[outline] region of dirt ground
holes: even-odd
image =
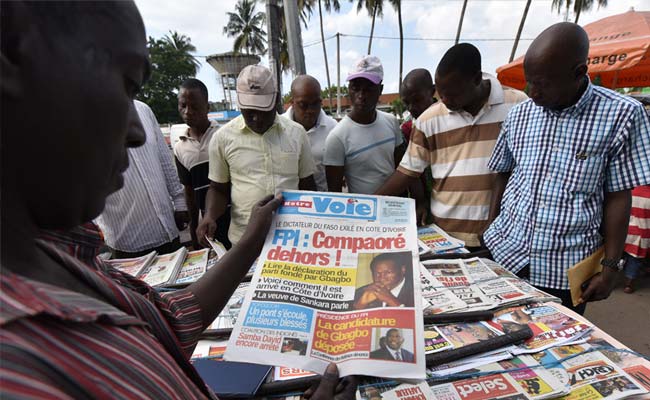
[[[636,282],[636,291],[631,294],[624,294],[622,276],[615,290],[608,299],[600,302],[589,303],[584,316],[597,326],[633,350],[650,357],[650,275],[639,277]]]

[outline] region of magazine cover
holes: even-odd
[[[209,249],[202,249],[199,250],[188,252],[184,261],[178,273],[175,283],[185,283],[194,282],[204,274],[206,270],[208,259]]]
[[[367,374],[380,377],[423,379],[425,375],[423,324],[414,201],[406,198],[294,191],[285,191],[283,204],[275,215],[239,317],[232,333],[226,354],[227,360],[284,365],[322,373],[330,362],[337,362],[340,376]]]
[[[120,271],[135,277],[142,271],[151,264],[151,263],[156,256],[156,251],[153,251],[141,257],[134,258],[120,259],[114,259],[104,260],[104,263]]]

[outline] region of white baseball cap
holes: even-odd
[[[240,73],[237,79],[236,91],[238,104],[241,109],[253,109],[263,111],[269,111],[275,108],[276,92],[276,86],[274,77],[270,69],[260,65],[248,65]]]
[[[378,57],[370,55],[366,55],[357,62],[355,64],[351,69],[346,80],[349,81],[358,78],[364,78],[369,80],[375,84],[380,84],[383,80],[383,68],[380,60]]]

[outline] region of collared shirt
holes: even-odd
[[[174,240],[179,234],[174,218],[174,212],[187,210],[183,190],[174,167],[171,155],[155,117],[150,108],[142,102],[134,101],[135,105],[146,135],[146,141],[143,146],[128,149],[129,167],[124,173],[124,187],[107,198],[105,209],[96,221],[103,231],[107,245],[114,249],[126,252],[136,252],[157,247]]]
[[[170,399],[202,399],[214,397],[188,360],[202,330],[201,310],[193,294],[186,290],[161,295],[143,282],[106,266],[95,256],[102,241],[96,226],[88,225],[70,232],[45,232],[36,244],[73,275],[103,297],[104,301],[28,278],[3,270],[0,276],[0,359],[0,398],[79,399],[131,399],[135,398]]]
[[[603,218],[604,193],[627,190],[650,182],[650,121],[641,103],[610,90],[589,84],[577,104],[558,112],[546,109],[529,100],[513,108],[505,122],[488,166],[495,172],[512,172],[503,197],[500,214],[485,233],[485,241],[496,260],[514,273],[529,265],[531,284],[556,289],[569,289],[566,274],[568,268],[590,255],[604,242],[599,232]]]
[[[397,299],[402,289],[405,284],[405,279],[402,279],[402,280],[396,287],[391,290],[390,291],[392,295]],[[387,303],[383,302],[381,307],[385,307]]]
[[[209,144],[213,135],[220,126],[216,121],[211,121],[209,127],[198,140],[189,135],[189,127],[179,138],[179,140],[174,147],[174,155],[180,183],[193,189],[195,196],[198,209],[205,210],[205,199],[209,185],[208,172],[209,174]]]
[[[464,241],[467,246],[480,246],[478,236],[486,229],[495,174],[486,166],[496,142],[503,121],[512,107],[528,98],[524,93],[514,89],[502,87],[496,78],[488,74],[483,74],[483,78],[490,80],[490,94],[485,104],[475,116],[463,110],[459,111],[449,110],[441,101],[431,105],[414,123],[408,148],[398,168],[399,171],[409,176],[418,177],[429,165],[434,179],[431,195],[430,206],[435,223],[453,236]]]
[[[241,115],[222,127],[216,132],[210,144],[209,180],[220,183],[231,183],[231,222],[228,237],[233,244],[238,242],[245,230],[253,206],[265,196],[274,194],[283,189],[299,189],[299,180],[311,176],[315,169],[308,138],[302,126],[284,117],[277,115],[272,126],[262,134],[255,133],[247,127]]]
[[[328,191],[325,169],[323,163],[323,159],[325,151],[325,147],[326,139],[330,132],[337,124],[336,120],[329,116],[321,109],[319,116],[314,127],[313,127],[306,132],[310,142],[312,155],[315,163],[316,169],[314,173],[314,179],[316,183],[318,191]],[[293,120],[293,110],[291,106],[286,112],[286,114],[289,119]]]

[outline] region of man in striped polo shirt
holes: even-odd
[[[526,95],[519,91],[501,86],[497,79],[481,71],[481,56],[477,48],[470,44],[464,43],[453,46],[447,51],[438,65],[435,76],[436,88],[441,101],[430,106],[415,122],[408,148],[397,170],[376,194],[395,195],[404,191],[412,179],[418,179],[426,168],[430,166],[434,181],[430,204],[434,222],[453,236],[464,241],[468,247],[480,247],[479,237],[487,226],[490,202],[495,174],[487,168],[487,162],[492,152],[502,123],[511,107],[526,99]],[[418,209],[422,208],[421,200]]]

